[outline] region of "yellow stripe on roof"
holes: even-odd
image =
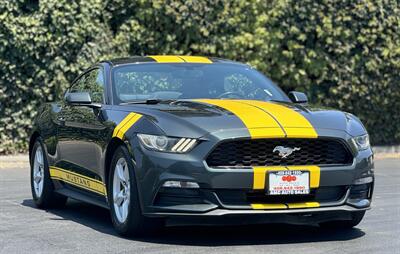
[[[151,58],[155,60],[156,62],[161,63],[207,63],[209,64],[213,62],[209,59],[210,58],[199,56],[187,56],[169,55],[156,55],[152,56],[148,56]]]
[[[160,63],[184,63],[185,61],[181,58],[179,56],[167,55],[156,55],[154,56],[148,56],[152,58],[157,62]]]
[[[212,62],[209,58],[198,56],[180,56],[180,58],[182,58],[185,62],[192,63],[212,63]]]

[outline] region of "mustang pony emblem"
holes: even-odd
[[[273,153],[275,153],[277,151],[279,152],[279,156],[282,156],[280,157],[285,158],[292,154],[294,151],[298,151],[302,149],[301,148],[295,147],[293,148],[281,146],[277,146],[273,149]]]

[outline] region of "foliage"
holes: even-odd
[[[400,143],[400,17],[400,6],[396,0],[367,0],[347,1],[325,0],[318,1],[272,0],[233,1],[213,0],[198,1],[192,0],[116,0],[112,1],[90,0],[69,1],[65,0],[0,0],[0,153],[5,153],[25,150],[32,120],[39,105],[46,101],[52,101],[62,96],[62,92],[80,71],[97,61],[107,58],[131,55],[172,54],[184,54],[217,56],[247,62],[269,76],[287,91],[296,89],[307,92],[312,102],[316,104],[335,107],[356,114],[367,126],[374,144],[387,144]]]

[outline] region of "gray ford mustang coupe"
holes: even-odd
[[[120,235],[138,235],[153,232],[165,223],[169,225],[278,223],[309,224],[350,228],[358,224],[370,207],[374,184],[373,159],[367,132],[358,118],[351,114],[334,110],[324,110],[308,106],[305,94],[293,91],[287,95],[267,78],[248,65],[221,59],[195,56],[150,56],[126,58],[100,62],[78,76],[66,92],[63,101],[43,105],[35,119],[30,142],[31,186],[34,203],[41,209],[64,205],[68,197],[109,209],[115,229]]]

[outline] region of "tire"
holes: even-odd
[[[358,225],[362,220],[364,216],[366,211],[359,211],[355,212],[352,212],[351,215],[352,219],[350,220],[346,220],[332,221],[321,223],[320,226],[324,228],[339,229],[350,229]]]
[[[30,177],[31,189],[33,200],[35,204],[38,208],[44,209],[51,208],[58,208],[64,206],[68,198],[54,192],[54,186],[52,181],[50,177],[49,168],[46,154],[44,146],[42,141],[40,137],[36,139],[35,143],[31,152],[31,159],[30,163],[31,171]]]
[[[118,234],[122,236],[145,236],[152,235],[160,231],[163,225],[162,220],[150,218],[143,216],[140,203],[134,169],[128,150],[124,146],[120,146],[115,151],[112,159],[109,171],[108,192],[108,198],[110,207],[110,211],[113,225]]]

